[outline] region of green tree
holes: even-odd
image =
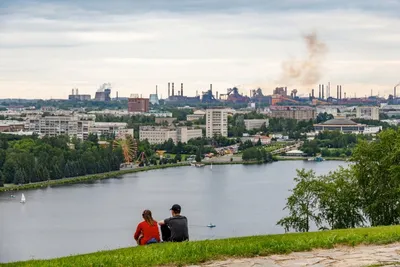
[[[293,179],[297,183],[291,195],[288,199],[285,207],[289,212],[289,216],[283,218],[276,223],[284,228],[287,233],[292,229],[298,232],[309,232],[311,222],[314,222],[318,227],[321,223],[321,219],[318,215],[318,182],[316,178],[315,172],[311,170],[309,171],[303,170],[297,170],[297,176]]]
[[[2,173],[0,169],[0,187],[3,187],[4,185],[5,180],[4,177],[3,173]]]
[[[196,162],[201,162],[202,158],[201,156],[201,152],[200,147],[197,151],[195,159]]]
[[[354,150],[352,157],[354,174],[357,181],[362,199],[362,207],[365,214],[369,220],[372,226],[385,225],[392,225],[400,223],[400,205],[399,201],[400,197],[400,169],[400,132],[390,129],[380,133],[375,142],[368,142],[364,140],[360,141]]]
[[[14,184],[24,184],[26,179],[26,175],[24,171],[20,168],[18,168],[15,173],[14,180]]]
[[[176,155],[175,154],[175,159],[178,163],[179,162],[182,160],[182,157],[179,151],[178,151]]]

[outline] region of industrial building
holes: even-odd
[[[211,138],[217,135],[228,137],[228,114],[229,110],[222,108],[213,108],[211,109],[206,109],[206,137]]]
[[[272,106],[271,105],[270,110],[269,116],[273,118],[282,118],[300,120],[311,120],[315,119],[317,115],[316,110],[315,108],[307,106]]]
[[[87,101],[91,100],[91,95],[85,94],[79,94],[79,89],[75,88],[77,89],[72,89],[72,94],[68,96],[69,101],[70,100],[81,101]]]
[[[132,97],[128,99],[128,112],[140,112],[142,113],[149,112],[149,99],[147,98],[140,98],[137,96],[132,96]]]
[[[175,144],[179,142],[186,143],[191,139],[198,138],[202,137],[202,129],[197,129],[185,127],[170,128],[166,127],[156,126],[139,126],[139,140],[143,141],[146,140],[151,144],[161,144],[171,139],[172,139]]]
[[[111,84],[107,83],[102,84],[100,87],[97,91],[95,95],[95,101],[99,101],[106,102],[111,101]]]

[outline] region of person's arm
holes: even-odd
[[[169,219],[170,218],[166,218],[168,219],[162,220],[158,222],[160,226],[164,225],[168,225]]]
[[[134,239],[137,240],[138,240],[139,237],[142,231],[141,223],[139,224],[138,225],[136,231],[134,235]]]

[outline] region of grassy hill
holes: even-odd
[[[336,245],[343,245],[354,246],[360,244],[383,244],[396,242],[400,242],[400,226],[391,226],[389,227],[363,228],[307,233],[299,233],[276,235],[257,236],[216,240],[198,241],[179,243],[165,243],[152,245],[144,247],[133,247],[108,251],[103,251],[89,254],[72,256],[49,260],[37,260],[4,264],[0,265],[9,267],[18,266],[120,266],[156,266],[165,265],[180,266],[205,262],[211,260],[222,259],[232,257],[249,257],[288,253],[296,251],[307,251],[316,248],[332,248]]]

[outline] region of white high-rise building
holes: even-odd
[[[358,106],[360,107],[356,107],[356,118],[359,118],[371,120],[379,120],[379,107],[373,106]]]
[[[228,110],[224,109],[220,109],[215,108],[211,109],[207,109],[206,112],[206,137],[211,138],[217,135],[223,136],[227,137],[228,135]]]

